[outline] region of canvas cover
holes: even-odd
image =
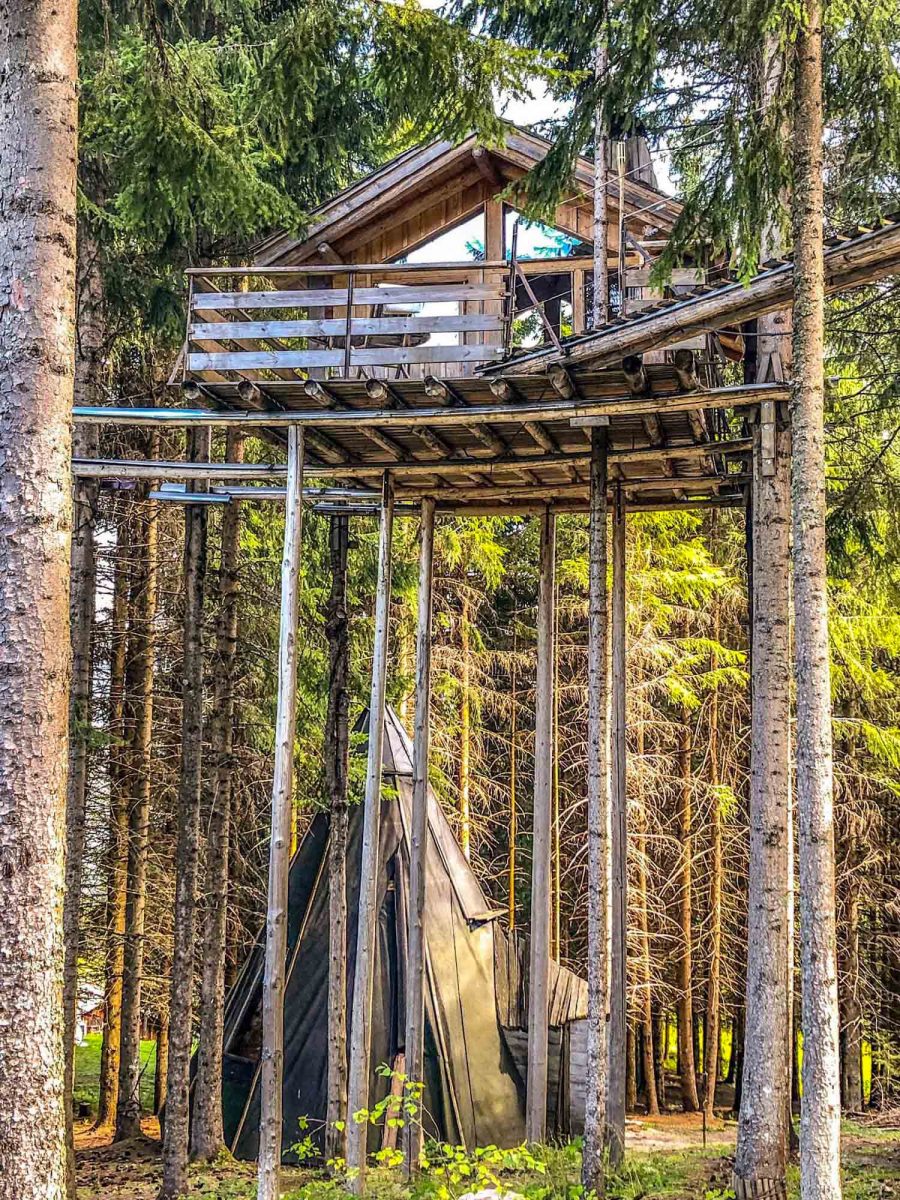
[[[435,797],[428,793],[426,938],[425,1135],[468,1145],[516,1145],[524,1138],[524,1081],[499,1023],[495,966],[495,919],[499,911],[488,902]],[[287,1157],[299,1136],[299,1118],[306,1118],[316,1138],[324,1121],[326,1104],[329,919],[329,890],[327,866],[328,818],[322,813],[314,818],[293,859],[290,872],[285,1027],[283,1147]],[[411,745],[399,720],[391,710],[386,713],[378,888],[378,931],[373,1008],[370,1107],[386,1094],[390,1081],[375,1071],[380,1064],[392,1064],[404,1048],[408,857],[412,794]],[[223,1099],[226,1142],[238,1158],[252,1158],[257,1154],[259,1113],[258,1067],[261,1036],[261,991],[265,938],[261,935],[226,1002]],[[348,945],[348,1015],[352,1009],[363,808],[355,804],[350,811],[347,862]],[[380,1131],[372,1127],[370,1149],[379,1148]]]

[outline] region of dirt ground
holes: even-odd
[[[707,1127],[705,1150],[702,1118],[697,1114],[672,1114],[655,1119],[628,1118],[626,1134],[629,1154],[621,1182],[611,1189],[611,1194],[629,1200],[703,1200],[709,1197],[723,1200],[732,1194],[728,1189],[731,1150],[736,1138],[736,1123],[718,1118]],[[99,1134],[86,1124],[77,1128],[78,1200],[155,1200],[160,1177],[158,1122],[147,1119],[142,1140],[112,1145],[109,1134]],[[900,1200],[900,1122],[853,1124],[845,1126],[844,1151],[845,1197],[850,1200]],[[212,1200],[243,1200],[253,1194],[255,1164],[228,1162],[213,1167],[192,1169],[191,1195]],[[286,1170],[285,1193],[295,1191],[311,1178],[309,1171]],[[667,1163],[673,1163],[672,1177],[668,1178]]]

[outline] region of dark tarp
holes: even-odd
[[[468,1145],[516,1145],[524,1138],[524,1086],[499,1022],[495,973],[494,919],[500,912],[487,901],[434,796],[429,793],[427,853],[425,1111],[425,1135]],[[299,1119],[305,1116],[315,1137],[324,1120],[326,1105],[329,902],[327,863],[328,821],[325,814],[315,816],[292,861],[290,874],[285,1026],[283,1145],[286,1153],[299,1136]],[[412,774],[410,741],[394,712],[385,717],[384,771],[387,788],[382,804],[378,888],[378,940],[373,1008],[370,1107],[385,1095],[391,1082],[374,1071],[381,1064],[393,1064],[404,1043],[408,857]],[[264,939],[261,935],[227,1000],[225,1019],[224,1113],[226,1142],[238,1157],[253,1158],[258,1148],[260,1026]],[[359,805],[351,807],[348,840],[348,1015],[352,1009],[363,810]],[[378,1148],[379,1130],[372,1128],[371,1149]]]

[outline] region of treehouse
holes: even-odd
[[[516,182],[545,156],[551,143],[511,126],[501,146],[438,142],[408,151],[319,207],[302,239],[278,233],[257,247],[253,265],[242,268],[200,268],[190,271],[188,336],[176,378],[188,398],[214,410],[281,411],[305,422],[305,474],[350,486],[363,501],[373,478],[390,468],[399,505],[433,494],[439,510],[497,512],[531,502],[578,509],[586,507],[590,422],[609,424],[610,478],[620,484],[621,501],[634,509],[689,501],[739,503],[741,479],[728,477],[728,445],[715,453],[710,444],[728,431],[713,406],[674,407],[673,396],[721,386],[721,365],[735,342],[705,330],[667,352],[627,358],[614,369],[569,371],[564,364],[514,381],[495,373],[513,358],[546,349],[562,351],[564,340],[590,334],[593,277],[594,165],[580,158],[550,227],[522,221],[514,206]],[[640,313],[663,298],[649,286],[652,268],[680,211],[677,203],[658,190],[642,141],[633,139],[631,154],[607,183],[610,298],[615,313]],[[692,289],[704,276],[700,268],[684,268],[673,277],[673,295]],[[622,398],[622,412],[580,413],[582,406]],[[284,439],[270,423],[267,436]]]

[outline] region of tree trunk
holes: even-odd
[[[607,1028],[610,1001],[611,885],[610,686],[609,608],[607,586],[608,541],[607,536],[607,430],[599,426],[591,429],[591,493],[589,527],[588,690],[588,897],[588,1040],[585,1125],[582,1179],[585,1191],[593,1191],[600,1200],[605,1196],[605,1127],[608,1075],[608,1045]]]
[[[262,991],[262,1041],[260,1059],[260,1106],[258,1172],[258,1200],[280,1200],[283,1116],[284,1005],[289,879],[289,846],[292,821],[293,759],[296,724],[299,596],[302,534],[302,506],[304,451],[303,426],[289,426],[285,526],[281,572],[278,680],[266,922],[265,962]]]
[[[3,58],[0,85],[0,383],[0,458],[3,468],[0,490],[0,732],[0,1014],[0,1197],[4,1200],[60,1200],[66,1187],[63,1014],[61,997],[69,661],[69,567],[71,522],[70,415],[73,397],[73,349],[75,296],[76,6],[73,0],[0,0]]]
[[[840,980],[842,997],[841,1010],[841,1078],[843,1107],[849,1113],[860,1113],[864,1107],[862,1072],[862,1013],[860,1001],[860,932],[859,928],[860,908],[859,853],[855,829],[852,833],[848,859],[848,875],[846,905],[846,947]]]
[[[75,1197],[75,1171],[73,1114],[74,1062],[80,934],[79,925],[84,851],[88,763],[91,725],[92,639],[96,603],[97,567],[94,527],[99,489],[97,480],[75,479],[74,490],[70,596],[72,663],[70,699],[69,769],[67,793],[66,878],[63,915],[65,951],[63,985],[65,1024],[65,1095],[67,1126],[67,1186],[70,1197]],[[97,405],[103,358],[102,286],[97,259],[97,248],[83,230],[78,231],[77,263],[75,404]],[[98,455],[99,427],[78,426],[73,435],[73,455],[90,458]]]
[[[200,994],[200,1036],[191,1137],[193,1158],[212,1162],[224,1147],[222,1104],[222,1078],[229,851],[234,760],[233,743],[235,704],[235,665],[238,640],[238,627],[241,506],[234,502],[225,506],[222,516],[213,698],[209,739],[214,775],[206,842],[206,870],[202,968]],[[229,429],[226,440],[226,461],[242,463],[244,456],[244,436],[239,430]]]
[[[125,670],[124,730],[127,741],[123,756],[128,782],[128,853],[125,925],[123,952],[120,1069],[115,1123],[117,1140],[140,1136],[140,1082],[141,998],[142,990],[147,862],[152,785],[151,768],[156,609],[157,605],[157,549],[158,527],[157,504],[146,499],[149,483],[137,492],[141,498],[135,508],[131,549],[138,556],[132,570],[129,601],[130,619]],[[151,434],[146,456],[154,457],[159,440]]]
[[[169,1058],[166,1082],[166,1114],[162,1157],[163,1171],[160,1200],[174,1200],[188,1191],[190,1065],[192,1046],[194,955],[196,928],[197,878],[199,865],[203,748],[203,611],[207,553],[207,506],[188,504],[184,510],[184,607],[183,632],[181,754],[175,859],[175,897],[173,927],[173,949],[169,1009]],[[209,461],[211,448],[211,431],[205,428],[189,435],[191,461]]]
[[[127,553],[130,541],[127,521],[121,516],[118,520],[110,640],[108,734],[109,744],[107,772],[110,796],[108,843],[105,858],[107,892],[106,907],[104,997],[104,1024],[102,1037],[97,1127],[103,1129],[114,1125],[118,1093],[122,1020],[122,986],[128,855],[128,790],[124,756],[124,695],[130,574]]]
[[[681,939],[681,951],[678,964],[679,997],[677,1007],[678,1061],[683,1111],[693,1112],[699,1109],[693,1042],[692,915],[692,878],[693,856],[692,819],[692,783],[691,764],[693,740],[689,712],[683,712],[679,732],[679,747],[678,752],[680,779],[678,812],[680,855],[679,919]]]
[[[345,1157],[345,1130],[338,1128],[346,1116],[347,1092],[347,867],[349,736],[349,703],[350,630],[347,595],[349,516],[332,516],[330,522],[331,590],[327,611],[326,632],[329,648],[329,692],[325,731],[325,774],[330,816],[328,853],[329,891],[328,1059],[327,1078],[328,1085],[325,1139],[326,1160]]]
[[[159,1014],[156,1036],[156,1051],[154,1081],[154,1114],[159,1116],[165,1103],[169,1060],[169,1017],[167,1011]]]
[[[639,1003],[642,1035],[642,1058],[647,1114],[651,1116],[659,1115],[659,1108],[654,1049],[654,1027],[652,997],[652,981],[648,907],[647,866],[648,847],[646,810],[642,804],[639,810],[636,843],[637,871],[637,903],[640,940],[640,977],[641,991]],[[644,726],[642,721],[638,721],[636,727],[636,756],[639,765],[645,751]]]
[[[822,0],[807,0],[800,17],[802,23],[796,50],[794,129],[794,315],[792,409],[793,455],[792,493],[797,735],[797,803],[799,823],[801,950],[804,1046],[801,1121],[801,1200],[837,1200],[840,1196],[840,1072],[838,1042],[832,744],[825,526],[823,185]]]
[[[790,433],[774,427],[769,435],[761,421],[754,433],[753,556],[753,600],[752,607],[750,841],[744,1059],[734,1185],[738,1197],[753,1195],[752,1186],[768,1187],[774,1195],[785,1195],[787,1113],[789,1076],[786,991],[789,983],[789,923],[790,663],[789,599],[789,491]],[[767,438],[775,438],[767,454]]]
[[[551,925],[552,781],[552,719],[553,697],[555,566],[556,525],[554,514],[546,509],[541,518],[539,581],[537,624],[535,710],[535,750],[529,962],[528,1045],[525,1136],[528,1143],[539,1144],[545,1140],[548,1072],[550,935]]]
[[[594,240],[592,326],[595,330],[607,322],[609,288],[608,265],[609,225],[608,202],[608,182],[610,159],[610,145],[608,123],[604,104],[597,104],[595,123],[593,242]],[[595,79],[599,85],[605,84],[609,69],[609,52],[607,42],[607,32],[604,21],[597,32],[594,53],[594,67]]]
[[[706,996],[706,1014],[703,1043],[705,1087],[703,1105],[708,1117],[713,1117],[718,1074],[722,924],[722,880],[723,876],[721,803],[718,790],[720,784],[718,754],[718,689],[714,685],[710,698],[708,745],[709,780],[711,793],[710,816],[710,851],[709,930],[710,956]],[[714,644],[720,640],[720,615],[718,603],[714,600],[713,635]],[[711,654],[710,669],[716,671],[718,664],[715,648]]]
[[[459,795],[460,843],[465,858],[470,859],[471,826],[470,785],[471,712],[470,649],[470,610],[468,598],[464,591],[462,599],[460,621],[460,645],[461,661],[459,707],[460,736],[459,755]],[[468,586],[464,580],[463,587]]]

